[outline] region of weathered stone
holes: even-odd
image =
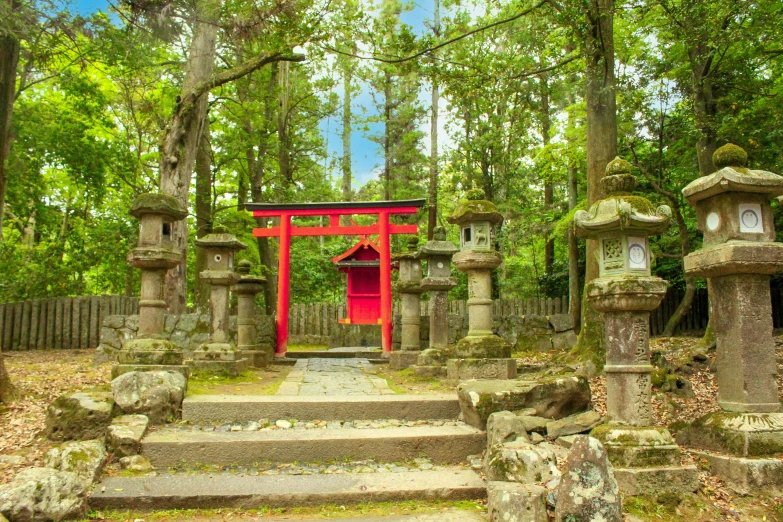
[[[49,468],[29,468],[18,473],[10,483],[0,487],[0,512],[12,522],[60,521],[69,518],[77,518],[85,516],[87,508],[87,490],[81,478],[76,473],[60,471]]]
[[[113,406],[112,395],[108,393],[78,393],[70,395],[63,395],[54,400],[47,409],[45,424],[45,432],[48,438],[59,441],[66,440],[94,439],[102,436],[106,428],[111,422]]]
[[[449,359],[447,363],[447,375],[449,379],[459,380],[476,379],[512,379],[516,377],[517,373],[516,360],[509,358],[481,358],[477,359]]]
[[[612,463],[615,467],[675,466],[680,464],[680,450],[669,432],[666,428],[649,426],[645,427],[603,425],[597,427],[591,432],[591,436],[599,440],[603,445]]]
[[[685,426],[680,427],[676,439],[679,444],[703,450],[719,452],[741,457],[769,457],[783,454],[783,413],[751,413],[713,412],[702,417]]]
[[[570,350],[577,342],[578,338],[576,334],[573,330],[569,330],[564,332],[556,333],[551,336],[552,348],[559,351]]]
[[[442,366],[432,365],[417,365],[413,366],[414,374],[419,377],[429,377],[431,378],[446,377],[446,368]]]
[[[163,424],[170,420],[178,417],[179,412],[186,388],[187,381],[181,374],[172,372],[131,372],[118,377],[112,381],[112,390],[116,405],[125,413],[135,413],[147,416],[151,424]]]
[[[418,358],[421,352],[419,351],[394,351],[390,354],[389,361],[389,368],[396,370],[401,370],[417,364]]]
[[[480,429],[484,429],[489,415],[499,411],[510,411],[533,408],[538,416],[556,419],[587,410],[590,405],[591,398],[589,385],[586,379],[579,377],[559,377],[542,379],[538,381],[508,380],[494,380],[470,381],[459,384],[457,391],[461,409],[465,422]]]
[[[107,428],[106,439],[107,445],[110,451],[118,458],[134,455],[139,453],[141,448],[141,440],[146,432],[149,422],[149,418],[145,415],[133,414],[131,415],[124,415],[114,418],[111,425]]]
[[[625,496],[644,496],[657,497],[663,495],[679,497],[685,494],[696,492],[699,486],[698,469],[694,466],[674,465],[676,466],[653,466],[633,468],[614,467],[615,476],[621,492]]]
[[[182,351],[179,346],[170,341],[162,339],[155,339],[143,338],[141,339],[135,339],[126,343],[117,355],[117,361],[121,364],[164,365],[181,365],[183,361],[183,356]]]
[[[510,443],[498,444],[488,448],[485,470],[486,478],[491,481],[495,480],[528,484],[535,483],[544,483],[561,475],[557,468],[555,454],[549,449],[520,439]]]
[[[89,441],[77,441],[67,442],[56,448],[50,449],[45,456],[45,466],[62,471],[76,473],[84,482],[87,487],[98,479],[107,459],[107,453],[102,440],[91,440]]]
[[[556,333],[570,331],[574,330],[574,322],[572,314],[554,314],[547,317],[549,323]]]
[[[595,521],[612,522],[622,522],[623,518],[620,491],[606,452],[598,439],[581,435],[574,443],[565,464],[561,481],[558,491],[558,501],[555,510],[555,522],[591,522]]]
[[[502,411],[491,414],[488,419],[486,428],[487,434],[487,446],[491,447],[497,444],[501,444],[515,441],[520,439],[528,442],[529,438],[525,426],[519,415],[508,411]]]
[[[148,472],[154,469],[148,459],[141,455],[132,455],[120,458],[119,462],[122,468],[132,471],[141,472]]]
[[[729,488],[742,495],[751,495],[763,491],[769,494],[774,495],[783,493],[783,459],[777,458],[746,458],[708,453],[695,452],[697,456],[707,462],[709,466],[710,473],[721,478]]]
[[[490,522],[548,522],[546,498],[547,491],[545,487],[531,484],[522,484],[507,482],[490,482],[487,486],[487,500]]]
[[[555,444],[561,447],[566,449],[570,449],[576,440],[579,435],[569,435],[567,436],[559,437],[555,440]]]
[[[548,422],[546,426],[547,436],[552,439],[563,436],[585,433],[589,431],[600,424],[603,419],[600,414],[591,410],[566,417],[561,419]]]

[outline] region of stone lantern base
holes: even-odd
[[[783,440],[783,413],[737,413],[721,411],[711,413],[696,420],[680,430],[677,435],[677,443],[699,450],[695,453],[710,464],[710,473],[718,477],[737,493],[744,494],[752,493],[759,488],[778,493],[783,491]]]
[[[112,379],[122,374],[134,371],[171,371],[181,373],[187,378],[189,374],[187,366],[183,364],[183,353],[181,348],[169,340],[144,338],[142,339],[134,339],[126,343],[118,353],[117,357],[118,363],[112,367],[111,373]]]
[[[391,353],[389,359],[389,368],[396,370],[401,370],[416,365],[420,354],[423,353],[419,350],[399,350]]]
[[[186,363],[191,370],[231,376],[236,376],[250,367],[248,359],[239,357],[239,353],[235,350],[234,346],[228,343],[209,343],[200,345],[198,349],[193,352],[193,358]]]
[[[469,336],[458,341],[454,351],[454,358],[450,358],[447,364],[447,375],[449,379],[463,380],[470,379],[512,379],[517,377],[516,359],[510,359],[511,347],[505,340],[494,334],[480,336]]]
[[[415,374],[420,377],[446,377],[446,363],[448,359],[448,350],[444,350],[435,348],[428,348],[418,353],[416,365],[412,366]]]
[[[625,495],[631,496],[644,495],[659,495],[663,493],[679,494],[696,491],[698,487],[698,471],[695,465],[682,465],[680,449],[668,430],[662,427],[648,426],[641,427],[613,425],[603,425],[594,429],[590,435],[600,440],[606,449],[621,491]]]

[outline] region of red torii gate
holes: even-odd
[[[415,234],[419,231],[417,225],[399,225],[390,223],[389,218],[390,214],[415,214],[425,203],[424,199],[410,200],[366,202],[334,202],[281,204],[269,203],[247,203],[244,207],[252,212],[254,217],[261,218],[279,217],[280,226],[268,228],[253,228],[253,237],[279,237],[278,289],[276,321],[277,325],[277,338],[276,357],[284,357],[287,351],[289,315],[290,257],[291,237],[299,236],[354,235],[378,235],[380,250],[380,282],[382,350],[386,356],[391,352],[392,318],[390,234]],[[291,218],[298,216],[329,216],[329,226],[305,227],[292,226]],[[338,222],[341,215],[378,215],[376,224],[366,226],[353,225],[343,226]]]

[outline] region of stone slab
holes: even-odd
[[[401,370],[417,364],[417,362],[420,351],[412,351],[395,351],[390,354],[389,363],[390,368],[397,370]]]
[[[710,473],[724,481],[729,488],[742,495],[754,494],[761,490],[774,495],[783,493],[783,458],[746,458],[702,452],[693,452],[699,458],[705,459],[709,464]]]
[[[336,359],[351,358],[381,358],[382,350],[369,350],[351,349],[351,351],[335,351],[331,350],[327,351],[316,351],[308,352],[286,351],[286,358],[297,359],[322,358],[332,358]]]
[[[192,371],[221,375],[233,376],[237,376],[244,371],[248,369],[250,365],[248,359],[228,360],[200,360],[187,360],[186,363]]]
[[[167,371],[180,373],[187,379],[189,376],[190,368],[186,365],[148,365],[126,364],[117,364],[112,366],[111,371],[111,378],[112,380],[126,373],[137,371],[143,372],[150,371]]]
[[[395,473],[289,476],[229,476],[221,474],[183,474],[148,477],[108,477],[95,487],[89,503],[91,509],[131,509],[135,511],[198,508],[242,508],[315,506],[325,504],[346,504],[438,499],[451,501],[486,498],[486,489],[483,480],[473,471],[456,468],[447,470]]]
[[[614,473],[622,494],[626,496],[637,496],[644,495],[657,496],[663,493],[670,493],[681,494],[695,492],[699,486],[697,466],[669,466],[638,468],[626,468],[614,467]]]
[[[491,358],[489,359],[449,359],[447,362],[447,378],[456,380],[479,379],[514,379],[517,375],[517,364],[515,359],[509,358]]]
[[[719,411],[704,416],[681,428],[676,437],[677,442],[682,445],[705,451],[735,455],[739,457],[769,457],[783,454],[783,413],[739,413]]]
[[[156,467],[183,464],[249,465],[257,462],[317,462],[372,458],[380,462],[397,462],[424,456],[439,464],[455,464],[463,462],[468,455],[480,454],[486,448],[486,433],[467,426],[419,426],[381,429],[336,428],[332,429],[304,430],[285,429],[250,432],[191,432],[163,429],[148,434],[142,442],[142,454]]]

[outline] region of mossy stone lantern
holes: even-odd
[[[419,240],[417,236],[410,236],[407,241],[407,251],[392,255],[392,261],[398,263],[399,277],[396,287],[401,296],[400,325],[400,350],[390,353],[389,365],[392,369],[401,370],[415,364],[421,348],[420,334],[421,306],[420,294],[425,290],[421,287],[422,275],[421,260],[417,249]]]
[[[249,274],[254,264],[246,259],[238,261],[236,271],[239,276],[239,280],[231,289],[237,296],[238,305],[237,320],[237,348],[243,358],[247,358],[250,364],[255,367],[266,367],[273,356],[271,352],[259,350],[257,344],[257,334],[255,296],[261,292],[266,281],[264,277]]]
[[[225,227],[215,227],[210,234],[195,240],[196,246],[206,251],[207,269],[199,274],[200,279],[210,285],[210,342],[203,344],[193,352],[193,360],[189,363],[192,369],[236,376],[248,366],[248,359],[240,358],[235,348],[229,341],[229,287],[240,281],[240,275],[234,271],[234,256],[237,251],[245,249],[246,245],[230,234]]]
[[[600,181],[607,197],[596,202],[586,211],[577,211],[573,217],[578,236],[598,241],[599,276],[586,286],[587,299],[593,308],[604,315],[605,322],[607,409],[609,423],[595,428],[591,434],[602,441],[618,473],[635,476],[635,490],[629,490],[625,481],[620,481],[621,490],[628,495],[651,490],[678,492],[694,490],[699,485],[696,467],[681,465],[679,449],[667,428],[654,426],[651,399],[651,366],[649,342],[649,314],[659,305],[666,293],[667,281],[651,275],[652,258],[647,237],[659,234],[668,229],[671,223],[671,209],[665,205],[656,207],[646,198],[632,194],[637,182],[629,162],[617,157],[607,165],[605,177]]]
[[[142,271],[141,294],[139,305],[139,327],[136,339],[132,340],[125,344],[118,354],[118,365],[113,368],[112,373],[114,377],[128,371],[141,370],[143,366],[179,370],[186,374],[186,368],[182,366],[183,360],[182,349],[172,342],[164,339],[164,328],[167,305],[165,291],[165,275],[167,270],[180,264],[181,254],[172,243],[171,224],[186,217],[187,212],[172,195],[156,193],[146,193],[138,196],[134,201],[129,213],[140,220],[138,246],[128,253],[127,260],[130,265]]]
[[[479,189],[471,189],[467,195],[467,199],[461,202],[453,215],[447,221],[460,226],[461,250],[452,257],[456,268],[467,273],[469,296],[468,302],[469,328],[467,336],[458,342],[454,351],[455,359],[448,360],[448,378],[512,378],[516,376],[516,362],[510,358],[510,345],[503,339],[492,332],[493,306],[491,272],[502,263],[502,255],[494,249],[492,227],[502,221],[502,217],[493,203],[485,199],[484,192]]]
[[[453,243],[447,240],[446,229],[442,227],[436,227],[433,234],[433,239],[427,242],[420,250],[420,254],[427,262],[427,273],[421,284],[422,288],[430,293],[430,321],[429,348],[438,349],[446,349],[448,344],[448,291],[457,286],[457,279],[451,276],[452,258],[459,250]]]
[[[776,379],[777,373],[770,290],[770,276],[783,269],[783,244],[776,242],[773,215],[770,199],[783,195],[783,177],[768,171],[747,169],[747,155],[741,147],[730,144],[717,149],[712,159],[718,170],[713,174],[698,178],[683,189],[683,194],[696,209],[699,229],[704,233],[703,247],[685,257],[684,264],[686,275],[708,278],[711,306],[710,323],[715,332],[718,402],[722,410],[706,415],[679,432],[677,438],[683,444],[708,452],[700,455],[710,461],[712,471],[741,493],[748,493],[749,476],[754,488],[772,485],[780,487],[783,468],[783,417]]]

